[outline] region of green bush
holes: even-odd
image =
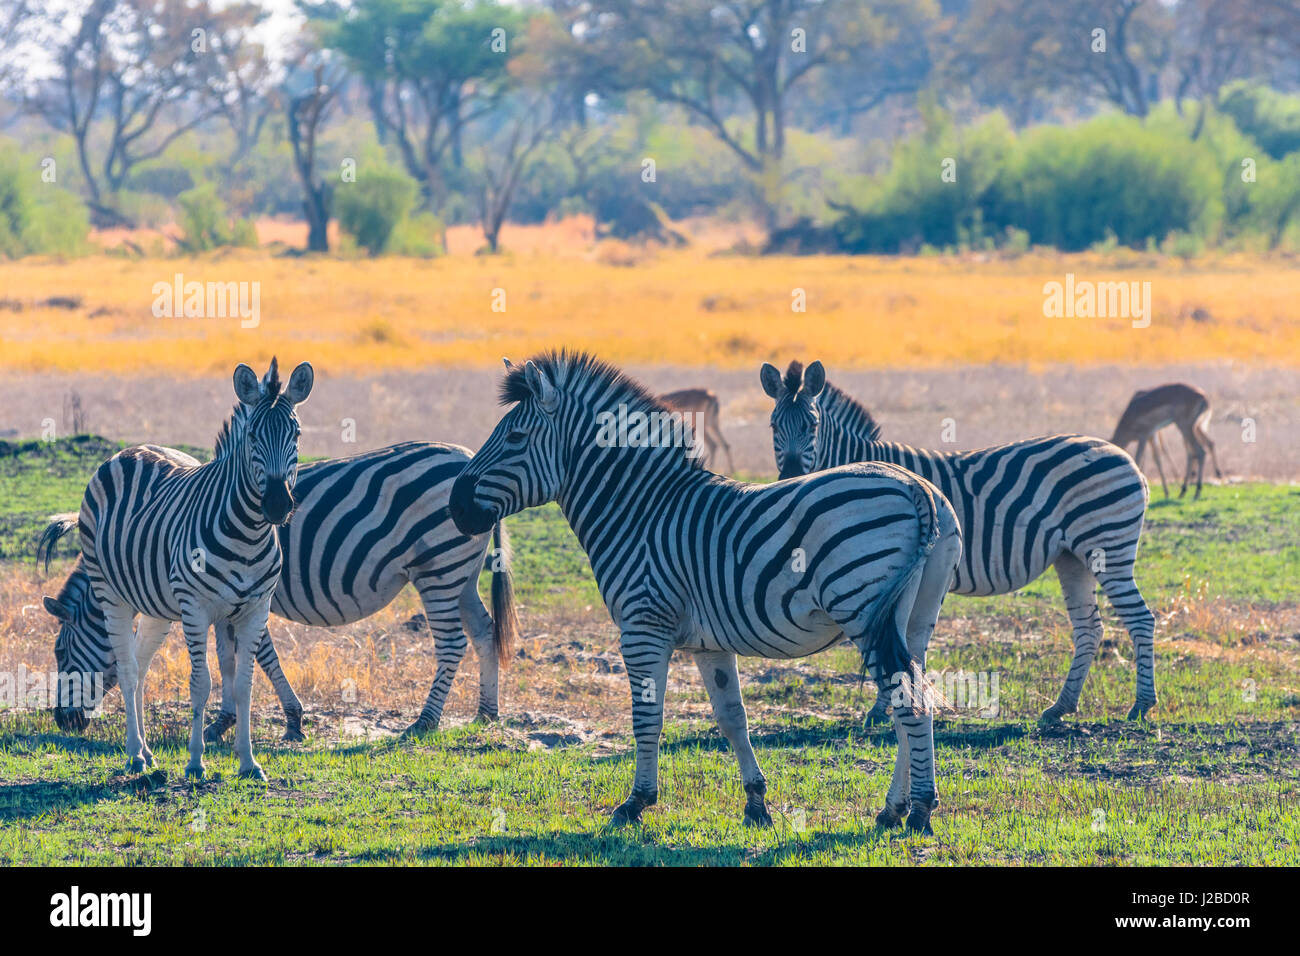
[[[0,256],[15,258],[31,254],[76,255],[86,251],[89,225],[87,210],[78,198],[55,184],[41,181],[39,160],[8,149],[0,149]]]
[[[335,214],[341,228],[373,256],[389,251],[395,233],[413,212],[419,190],[416,181],[397,168],[370,164],[358,176],[356,182],[340,184],[335,191]]]
[[[1219,109],[1233,119],[1238,129],[1254,140],[1272,157],[1278,159],[1300,150],[1300,96],[1282,94],[1270,88],[1239,82],[1227,86],[1220,95]]]
[[[179,195],[177,201],[179,208],[183,244],[189,251],[204,251],[225,246],[255,247],[257,243],[256,231],[250,220],[232,220],[225,204],[212,184],[203,184]]]

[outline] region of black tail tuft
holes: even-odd
[[[55,546],[59,540],[78,526],[78,515],[70,513],[64,514],[51,515],[50,522],[42,532],[38,540],[36,550],[36,559],[38,564],[44,559],[46,573],[48,573]]]
[[[513,656],[515,645],[519,636],[520,626],[514,601],[511,570],[512,556],[508,535],[502,522],[498,521],[494,526],[494,556],[492,566],[491,594],[494,641],[500,666],[507,666]]]

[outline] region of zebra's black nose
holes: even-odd
[[[801,463],[797,458],[785,458],[782,462],[779,471],[779,480],[784,480],[789,478],[801,476],[805,473]]]
[[[262,512],[265,519],[273,525],[282,525],[287,521],[294,507],[293,499],[286,480],[282,478],[267,478],[267,485],[262,497]]]
[[[63,732],[79,732],[85,729],[89,723],[89,719],[81,708],[71,707],[55,707],[53,713],[56,724]]]

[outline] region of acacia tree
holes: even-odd
[[[420,183],[425,200],[436,211],[445,199],[444,163],[459,163],[463,130],[497,106],[507,84],[510,49],[524,21],[521,11],[486,0],[358,0],[345,10],[336,6],[311,8],[321,24],[322,44],[340,53],[366,86],[368,103],[381,141],[395,145],[409,174]]]
[[[127,221],[106,205],[107,194],[119,191],[138,164],[160,156],[177,138],[208,120],[217,108],[203,97],[207,65],[203,48],[206,24],[213,18],[207,0],[91,0],[71,8],[50,5],[39,9],[20,24],[26,42],[54,51],[52,75],[34,78],[27,84],[26,106],[57,129],[72,135],[92,210],[100,221]]]
[[[328,252],[328,228],[332,196],[332,187],[319,176],[316,168],[318,135],[329,112],[337,97],[343,77],[342,71],[329,63],[318,52],[309,58],[315,61],[308,71],[309,78],[305,83],[297,76],[305,70],[292,71],[286,82],[286,106],[288,133],[294,159],[295,170],[302,186],[304,197],[303,208],[308,227],[308,252]]]
[[[583,8],[578,46],[584,56],[596,58],[597,92],[612,93],[644,89],[660,101],[680,106],[711,131],[761,184],[765,219],[771,229],[778,219],[792,92],[813,73],[831,65],[848,63],[855,52],[881,44],[897,27],[901,11],[918,6],[888,0],[593,0]],[[737,109],[748,116],[747,129],[730,120]]]

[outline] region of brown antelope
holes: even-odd
[[[719,429],[720,403],[715,393],[705,387],[681,389],[658,396],[658,400],[673,410],[700,416],[701,428],[699,439],[703,441],[705,447],[706,463],[712,465],[715,449],[720,446],[726,453],[729,474],[735,470],[729,446]]]
[[[1181,383],[1170,383],[1148,390],[1139,390],[1133,396],[1117,424],[1112,443],[1122,448],[1136,442],[1135,461],[1140,468],[1146,443],[1151,440],[1152,450],[1166,498],[1169,494],[1159,450],[1159,430],[1170,424],[1175,424],[1183,436],[1187,454],[1187,462],[1180,497],[1185,496],[1194,458],[1198,469],[1195,498],[1200,498],[1207,449],[1211,457],[1216,477],[1222,479],[1215,448],[1205,428],[1210,416],[1210,403],[1204,392],[1193,386]]]

